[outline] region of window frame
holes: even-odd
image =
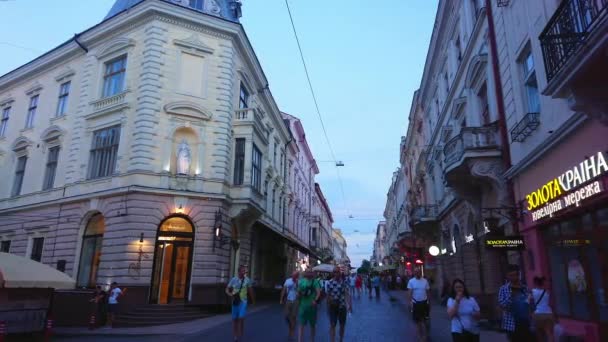
[[[11,241],[12,240],[2,240],[0,243],[0,252],[9,253],[10,253]]]
[[[252,160],[251,171],[252,169],[251,183],[252,187],[259,192],[261,192],[261,188],[262,184],[261,180],[262,176],[262,163],[263,155],[260,149],[254,144],[252,144]]]
[[[31,237],[31,247],[29,253],[29,257],[30,259],[35,261],[42,262],[42,260],[44,249],[44,242],[45,238],[40,236],[36,236],[38,237]],[[38,247],[37,242],[41,242],[39,246]],[[37,258],[34,257],[36,256]]]
[[[71,81],[67,81],[60,84],[59,90],[58,101],[56,109],[55,116],[57,118],[64,116],[66,113],[69,95],[71,88]]]
[[[189,0],[188,5],[191,8],[196,10],[203,11],[204,9],[205,1],[203,0]],[[200,6],[200,8],[195,5],[199,4]]]
[[[48,155],[46,164],[45,165],[45,173],[43,181],[43,185],[42,190],[48,190],[53,188],[56,175],[56,172],[59,158],[60,146],[56,145],[58,146],[53,146],[49,147],[47,151]],[[54,155],[54,159],[50,159],[53,157]]]
[[[536,67],[533,54],[531,48],[528,46],[520,55],[518,62],[520,70],[521,80],[524,92],[526,113],[540,113],[540,92],[538,83],[538,79],[536,76]],[[532,99],[531,92],[531,88],[535,89],[535,99]]]
[[[30,129],[34,127],[34,123],[38,105],[39,101],[39,94],[35,94],[30,97],[30,100],[26,117],[25,125],[24,129]]]
[[[246,138],[235,138],[235,157],[234,164],[233,185],[244,185],[245,162],[246,144]]]
[[[95,131],[93,133],[91,148],[89,152],[89,161],[88,166],[87,179],[97,179],[106,177],[110,177],[114,174],[118,159],[118,151],[120,144],[120,137],[122,130],[121,125],[112,125],[114,126],[105,127]],[[105,131],[111,132],[112,130],[116,130],[115,139],[113,140],[110,138],[110,143],[106,145],[96,146],[96,141],[101,133]],[[109,139],[102,137],[98,139]],[[103,169],[102,172],[98,170]],[[105,153],[109,153],[109,156]]]
[[[8,126],[8,122],[10,118],[10,112],[12,108],[11,106],[7,106],[2,109],[2,116],[0,119],[0,138],[4,138],[6,135],[6,131]]]
[[[20,195],[22,190],[23,182],[27,165],[28,155],[22,155],[18,156],[14,174],[13,185],[11,192],[11,197],[15,197]],[[20,164],[21,161],[23,161],[23,165]]]
[[[127,54],[124,54],[108,60],[103,63],[102,84],[102,98],[106,98],[114,96],[119,94],[125,91],[126,78],[127,60]],[[122,75],[120,87],[118,91],[111,89],[112,81],[114,77]],[[123,62],[122,68],[116,71],[110,71],[114,68],[109,67],[120,61],[124,61]]]
[[[243,82],[240,83],[239,94],[239,109],[245,109],[249,108],[249,103],[250,95],[249,91]]]

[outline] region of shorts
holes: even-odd
[[[428,301],[423,301],[419,302],[416,302],[413,304],[412,317],[415,322],[420,322],[428,318],[429,316],[430,310]]]
[[[118,308],[118,304],[108,304],[107,307],[107,312],[110,313],[116,313]]]
[[[346,322],[347,312],[346,308],[334,305],[330,305],[329,308],[329,312],[330,324],[333,328],[334,327],[336,326],[338,321],[339,321],[341,326],[345,326]]]
[[[298,306],[296,301],[287,301],[285,305],[285,313],[284,311],[285,316],[289,321],[292,324],[296,322],[297,314],[298,310]]]
[[[535,314],[537,313],[533,314],[533,319],[535,327],[538,330],[550,329],[553,330],[554,324],[554,319],[553,314]]]
[[[316,325],[317,312],[317,308],[311,304],[307,305],[300,305],[298,310],[299,314],[298,317],[301,325],[304,326],[308,324],[312,326]]]
[[[247,301],[243,300],[241,300],[241,302],[237,305],[232,305],[232,319],[234,320],[238,319],[242,319],[245,317],[247,308]]]

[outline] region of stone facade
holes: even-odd
[[[310,150],[293,154],[292,135],[268,88],[268,82],[238,19],[225,20],[220,12],[194,11],[166,0],[137,1],[126,11],[114,11],[105,20],[44,55],[0,78],[0,111],[7,114],[0,140],[0,239],[11,253],[33,257],[76,278],[83,278],[81,260],[92,265],[92,280],[83,279],[84,287],[116,281],[131,290],[127,302],[140,303],[155,302],[154,273],[160,269],[158,255],[169,241],[190,240],[186,276],[177,282],[187,291],[174,297],[191,304],[224,304],[223,287],[240,264],[249,265],[251,276],[259,287],[273,287],[293,269],[287,259],[309,257],[310,209],[298,213],[289,198],[298,198],[301,208],[309,208],[317,170]],[[180,225],[191,226],[191,236],[163,236],[161,230],[169,218],[180,218]],[[84,241],[98,247],[93,258],[83,256]],[[296,170],[288,168],[288,160],[304,162],[308,163]],[[282,261],[271,268],[265,260],[277,256]],[[98,245],[92,242],[91,228],[101,235]],[[282,246],[269,253],[268,240]],[[221,11],[229,11],[228,2],[221,1]],[[61,96],[70,81],[67,101]],[[103,222],[100,227],[90,227],[92,221]],[[85,303],[81,294],[76,295],[80,304]]]

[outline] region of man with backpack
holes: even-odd
[[[300,324],[298,341],[301,342],[303,341],[304,330],[306,325],[310,325],[311,331],[311,340],[314,341],[317,312],[317,307],[321,294],[321,285],[318,279],[314,279],[314,272],[309,268],[304,274],[304,279],[299,280],[298,289],[298,296],[299,304],[298,313]]]
[[[519,268],[517,265],[509,265],[507,272],[507,283],[499,288],[498,301],[503,312],[502,323],[502,327],[505,331],[510,341],[525,342],[530,341],[534,341],[530,328],[531,327],[530,306],[528,296],[528,291],[525,285],[521,284]]]

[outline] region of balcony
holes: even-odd
[[[235,126],[248,126],[253,127],[254,131],[258,133],[258,135],[267,141],[269,136],[270,131],[263,122],[262,115],[258,108],[247,108],[243,109],[238,109],[234,111],[233,122]]]
[[[494,124],[489,126],[479,127],[466,127],[462,128],[459,134],[448,141],[444,147],[444,174],[447,186],[453,186],[458,184],[462,184],[463,177],[470,177],[470,162],[477,160],[488,159],[500,157],[501,153],[500,148],[500,141],[498,133],[498,126]]]
[[[524,142],[526,138],[530,136],[533,132],[533,131],[537,129],[540,124],[539,113],[528,113],[511,129],[511,138],[512,142]]]
[[[416,235],[418,235],[424,231],[435,228],[437,223],[437,219],[438,207],[435,205],[421,205],[419,206],[413,206],[411,213],[410,224]]]
[[[543,93],[555,97],[566,97],[569,89],[575,84],[580,83],[587,85],[590,78],[598,82],[602,74],[606,75],[605,49],[608,44],[608,36],[605,32],[608,28],[608,0],[563,0],[547,24],[539,37],[542,50],[548,84]]]

